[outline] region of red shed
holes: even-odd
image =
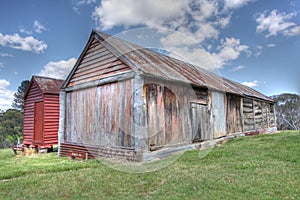
[[[64,82],[63,80],[37,76],[33,76],[29,85],[27,91],[24,96],[24,114],[23,137],[23,145],[28,146],[32,146],[36,147],[40,149],[45,148],[52,148],[54,144],[58,144],[58,138],[59,116],[59,94],[60,88]]]

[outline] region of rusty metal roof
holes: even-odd
[[[41,89],[42,93],[47,94],[59,94],[61,86],[63,85],[64,81],[64,80],[49,78],[50,77],[33,76],[31,82],[34,81],[35,81],[40,89]]]
[[[251,88],[227,79],[207,70],[183,61],[161,54],[150,49],[133,44],[116,37],[94,30],[91,35],[95,34],[106,47],[118,56],[129,66],[136,72],[141,74],[154,76],[168,80],[178,81],[202,87],[207,87],[211,89],[240,95],[254,97],[269,101],[273,101],[272,99]]]

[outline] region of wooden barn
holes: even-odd
[[[59,93],[60,89],[64,82],[63,80],[59,80],[55,79],[37,76],[33,76],[31,80],[28,88],[24,96],[24,112],[23,135],[23,145],[28,146],[35,147],[39,149],[51,149],[54,145],[58,144],[58,138],[59,116]]]
[[[206,142],[221,138],[242,135],[272,132],[276,130],[273,100],[253,89],[219,76],[213,73],[182,61],[156,52],[97,31],[93,31],[82,53],[61,89],[60,102],[59,155],[64,156],[78,157],[117,156],[138,161],[151,159],[153,154],[160,155],[157,153],[162,151],[162,155],[174,147],[185,147],[190,148],[192,144],[200,146]]]

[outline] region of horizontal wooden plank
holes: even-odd
[[[75,79],[75,78],[83,76],[88,74],[97,73],[101,73],[98,71],[103,70],[104,70],[111,67],[121,65],[122,63],[121,61],[117,60],[116,61],[107,63],[107,64],[102,65],[94,66],[91,68],[87,70],[83,71],[80,73],[78,73],[74,74],[72,78]]]

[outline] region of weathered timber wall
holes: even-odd
[[[246,131],[255,130],[254,117],[254,108],[253,101],[252,99],[244,98],[243,99],[243,113],[244,125],[243,130]]]
[[[210,132],[209,127],[207,106],[208,102],[208,94],[207,89],[198,88],[194,88],[187,84],[181,84],[169,81],[163,81],[158,79],[146,78],[144,87],[147,110],[147,130],[150,149],[161,146],[184,143],[191,143],[194,139],[199,140],[205,140],[209,138],[208,136]],[[191,102],[196,105],[200,105],[204,107],[204,109],[196,110],[192,110]]]
[[[139,157],[137,156],[137,152],[131,149],[114,148],[108,147],[99,146],[83,144],[81,143],[70,143],[66,142],[68,143],[61,143],[61,150],[59,154],[61,156],[69,156],[69,157],[85,159],[86,157],[90,159],[90,158],[105,157],[117,157],[133,161],[138,161]]]
[[[120,74],[128,72],[132,70],[126,65],[117,57],[108,50],[96,39],[93,39],[88,49],[83,56],[83,57],[71,79],[68,85],[68,87],[89,82]]]
[[[192,136],[192,141],[195,142],[203,141],[207,140],[212,139],[211,128],[210,129],[209,118],[209,114],[207,105],[199,104],[200,103],[191,102],[190,107],[191,112],[191,116]]]
[[[77,142],[90,145],[111,146],[115,146],[132,147],[131,129],[132,115],[132,80],[126,80],[124,81],[116,82],[94,87],[70,92],[66,93],[65,124],[65,128],[64,141],[69,142]]]
[[[276,126],[275,122],[274,107],[272,103],[262,101],[254,99],[247,98],[243,98],[243,115],[244,125],[243,130],[244,132],[249,131],[263,129]]]
[[[241,97],[231,94],[227,94],[226,97],[226,123],[227,133],[237,133],[242,132],[242,122],[241,103]]]

